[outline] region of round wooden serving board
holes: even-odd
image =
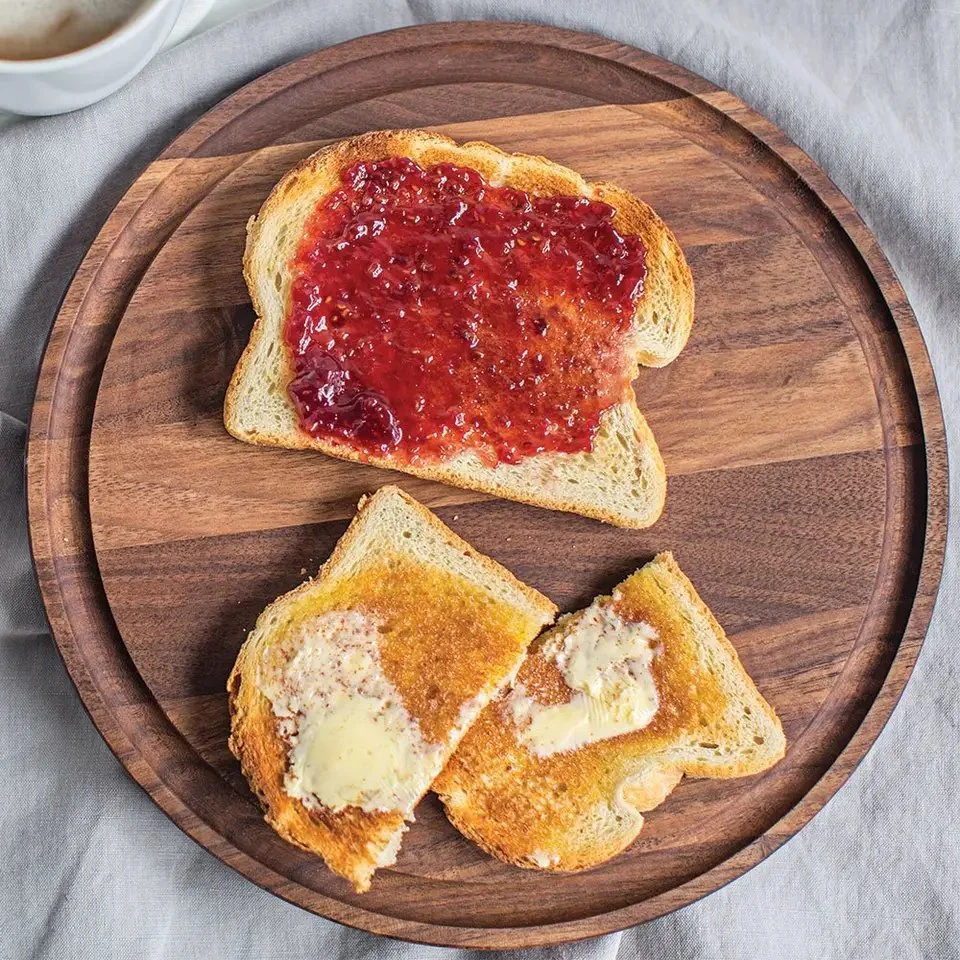
[[[746,871],[797,831],[832,795],[873,742],[904,687],[930,617],[941,568],[946,505],[944,434],[935,384],[918,326],[894,275],[860,218],[818,167],[775,128],[728,93],[651,55],[598,37],[533,26],[471,23],[434,25],[367,37],[317,53],[262,77],[207,113],[147,168],[111,214],[73,281],[53,330],[40,375],[29,446],[29,506],[35,558],[49,618],[70,673],[95,722],[123,764],[185,832],[258,884],[319,914],[382,934],[440,944],[512,947],[554,943],[624,928],[688,903]],[[399,481],[462,536],[568,610],[587,603],[661,549],[671,549],[732,638],[747,668],[783,719],[790,751],[768,774],[740,781],[686,781],[650,816],[636,846],[601,868],[575,875],[549,875],[505,867],[456,834],[431,796],[423,801],[396,866],[379,874],[370,893],[358,896],[318,860],[284,843],[266,826],[229,750],[225,681],[242,639],[264,605],[317,570],[348,523],[360,494]],[[689,258],[697,288],[697,317],[687,350],[665,370],[644,370],[634,386],[667,463],[669,487],[665,516],[650,531],[628,531],[302,452],[261,449],[230,439],[220,421],[224,390],[253,320],[240,269],[245,225],[281,174],[327,141],[373,129],[416,125],[549,157],[594,178],[616,181],[651,203],[672,227]]]

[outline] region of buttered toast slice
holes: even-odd
[[[452,823],[466,836],[503,861],[524,867],[563,871],[592,867],[624,850],[635,838],[643,825],[642,814],[662,803],[684,775],[723,778],[754,774],[771,766],[785,754],[785,740],[778,717],[751,681],[721,628],[669,553],[662,553],[588,608],[563,618],[536,643],[512,687],[484,711],[434,784]]]
[[[275,830],[286,840],[323,857],[329,867],[364,892],[377,868],[393,863],[414,808],[482,708],[508,683],[521,663],[528,644],[555,615],[555,605],[457,537],[430,512],[394,486],[361,500],[358,513],[318,576],[275,601],[261,615],[242,648],[228,682],[231,722],[230,746]]]
[[[654,437],[636,404],[631,384],[639,365],[662,366],[674,359],[688,340],[695,299],[690,269],[672,233],[648,205],[612,183],[593,182],[542,157],[506,153],[482,141],[459,144],[440,134],[414,130],[378,132],[343,141],[315,153],[282,178],[249,225],[243,270],[258,319],[226,393],[223,421],[231,435],[249,443],[311,449],[549,508],[578,513],[627,527],[644,528],[658,519],[665,500],[666,474]]]

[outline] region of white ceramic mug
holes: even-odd
[[[111,94],[132,79],[157,53],[169,35],[180,13],[184,0],[148,0],[131,18],[103,39],[73,52],[45,59],[25,60],[0,60],[0,108],[24,115],[38,116],[63,113],[89,105]]]

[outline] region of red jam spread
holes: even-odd
[[[293,355],[294,376],[288,389],[303,429],[312,436],[347,443],[364,456],[386,456],[408,463],[436,462],[470,448],[487,464],[514,463],[536,453],[589,451],[603,412],[623,398],[632,367],[625,344],[645,276],[645,250],[638,236],[622,236],[613,226],[614,209],[606,204],[574,196],[535,197],[515,188],[492,186],[475,170],[444,163],[425,169],[406,157],[357,163],[343,171],[341,188],[325,197],[308,219],[304,238],[292,262],[293,283],[285,336]]]

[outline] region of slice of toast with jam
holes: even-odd
[[[654,437],[636,404],[631,384],[641,365],[663,366],[675,358],[686,342],[693,318],[693,282],[684,255],[669,229],[646,204],[613,184],[587,181],[575,172],[541,157],[506,153],[484,142],[457,143],[444,136],[424,131],[386,131],[341,141],[310,156],[281,180],[249,224],[243,270],[258,319],[227,390],[223,419],[230,434],[250,443],[316,450],[508,498],[641,529],[656,521],[663,507],[667,477]]]

